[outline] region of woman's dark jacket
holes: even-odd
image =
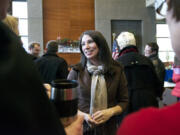
[[[124,67],[125,72],[128,83],[129,96],[129,100],[128,113],[136,111],[141,108],[151,106],[158,106],[157,96],[158,97],[160,97],[162,93],[162,89],[163,90],[160,84],[160,82],[157,76],[151,60],[144,56],[138,53],[138,51],[136,47],[134,46],[128,46],[121,50],[119,58],[117,59]]]
[[[127,83],[123,69],[122,65],[115,61],[112,62],[115,63],[111,65],[110,69],[104,74],[106,83],[108,99],[108,108],[113,107],[117,105],[121,106],[124,111],[127,106],[128,102],[128,92]],[[78,80],[79,85],[77,89],[78,93],[78,98],[79,100],[78,104],[79,110],[83,111],[81,112],[89,113],[90,106],[91,92],[91,75],[88,71],[86,67],[84,69],[81,64],[77,64],[79,65],[74,66],[72,70],[70,72],[68,76],[68,79],[73,80]],[[106,123],[101,125],[97,127],[97,133],[100,133],[97,135],[115,135],[117,128],[117,120],[115,116],[109,119]]]

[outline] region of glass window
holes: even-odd
[[[13,16],[15,16],[19,18],[27,18],[27,2],[21,2],[13,1],[12,6],[13,7],[12,10]]]
[[[174,61],[174,56],[175,54],[172,48],[171,43],[170,35],[169,31],[168,26],[167,24],[156,24],[156,35],[157,43],[159,46],[159,58],[164,62],[170,62]]]
[[[159,51],[173,51],[171,44],[171,42],[170,38],[157,38],[157,43],[159,46]]]
[[[23,43],[23,46],[27,52],[28,50],[28,21],[27,6],[27,2],[25,1],[13,1],[12,4],[12,15],[18,18],[19,22],[19,32],[21,39]]]
[[[156,35],[158,37],[170,37],[169,28],[168,30],[168,25],[166,24],[157,24],[156,27],[157,32]]]
[[[28,20],[26,19],[19,19],[19,31],[20,35],[21,35],[24,36],[22,35],[27,36],[28,34]]]

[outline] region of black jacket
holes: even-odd
[[[129,102],[128,113],[135,111],[143,107],[152,106],[158,106],[158,102],[156,98],[161,96],[163,90],[160,84],[160,82],[155,72],[155,70],[151,61],[151,60],[140,54],[138,52],[137,48],[134,46],[129,46],[120,51],[120,57],[116,60],[123,64],[126,76],[128,82],[129,98]]]
[[[68,66],[66,61],[62,58],[57,56],[56,53],[52,53],[48,52],[46,53],[41,57],[36,60],[35,61],[35,62],[40,73],[45,84],[46,83],[50,83],[54,80],[57,79],[66,79],[68,74]]]
[[[10,135],[10,134],[27,135],[60,135],[65,134],[62,126],[59,121],[59,119],[54,107],[49,100],[41,81],[37,71],[32,61],[23,48],[21,43],[18,37],[6,26],[0,21],[0,94],[0,104],[1,108],[0,115],[0,133],[1,135],[5,134]]]

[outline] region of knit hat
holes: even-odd
[[[133,33],[127,32],[121,32],[117,38],[116,41],[117,39],[118,46],[119,46],[121,50],[125,47],[132,45],[136,46],[136,41]]]
[[[58,44],[56,40],[52,40],[48,41],[48,42],[46,46],[47,50],[47,52],[57,52],[58,50]]]

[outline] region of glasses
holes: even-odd
[[[156,0],[155,5],[156,12],[163,17],[166,17],[167,9],[167,5],[166,0]]]

